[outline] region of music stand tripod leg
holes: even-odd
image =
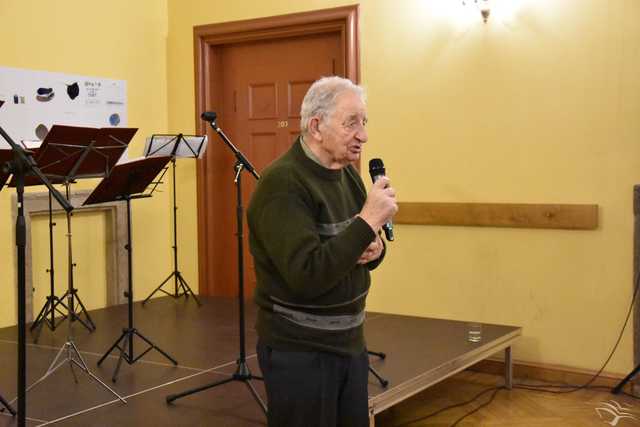
[[[68,301],[69,322],[71,323],[77,320],[87,329],[91,332],[95,331],[96,327],[84,305],[77,294],[77,290],[74,283],[74,269],[76,265],[73,261],[72,242],[71,213],[67,211],[66,218],[67,228],[68,266],[68,288],[64,295],[67,297]],[[66,198],[71,203],[70,186],[71,182],[67,180],[64,182]],[[80,305],[81,309],[78,313],[75,308],[76,302]],[[85,321],[80,316],[83,312],[87,320]]]
[[[69,357],[70,365],[75,365],[92,379],[97,382],[105,388],[118,399],[126,405],[127,401],[90,371],[76,346],[73,342],[68,342],[69,350]]]
[[[136,335],[150,346],[145,352],[145,353],[154,349],[160,353],[166,358],[171,361],[174,365],[178,366],[178,362],[168,354],[143,335],[136,329],[133,329],[132,333]]]
[[[259,395],[250,380],[255,379],[262,380],[262,378],[251,374],[246,363],[243,362],[238,364],[238,368],[234,374],[228,378],[212,383],[208,384],[179,393],[168,395],[166,399],[167,404],[171,404],[176,400],[190,395],[234,381],[240,381],[246,384],[251,393],[260,406],[264,413],[266,414],[268,410],[267,406],[263,399]]]
[[[176,400],[208,389],[234,381],[234,377],[231,377],[209,384],[182,392],[166,396],[166,402],[171,403]]]
[[[32,331],[43,323],[48,324],[49,328],[53,330],[47,318],[49,312],[49,308],[52,304],[51,302],[51,298],[47,295],[45,304],[42,308],[34,321],[29,329]]]
[[[160,291],[166,294],[166,295],[174,297],[174,295],[168,292],[161,288],[165,285],[163,284],[167,283],[175,274],[175,272],[173,272],[169,274],[169,276],[163,281],[162,281],[160,285],[156,288],[143,300],[142,305],[145,305],[148,300],[152,298],[154,294]]]
[[[8,410],[14,417],[17,414],[15,410],[5,399],[1,394],[0,396],[0,403],[5,407],[1,409],[0,408],[0,412],[6,410],[4,409]]]
[[[76,303],[80,306],[80,310],[77,312],[73,309],[72,317],[71,321],[78,321],[86,328],[91,332],[95,331],[96,327],[91,317],[85,307],[80,298],[77,294],[77,289],[74,288],[72,292],[73,298]],[[83,312],[86,318],[86,321],[81,318],[80,316]]]
[[[257,402],[258,402],[262,409],[265,414],[266,414],[268,410],[267,405],[257,392],[255,388],[251,382],[250,381],[246,381],[245,383],[249,389],[251,393]],[[254,379],[258,379],[262,380],[262,378],[260,377],[253,376]]]
[[[177,273],[177,278],[180,284],[179,286],[182,288],[183,295],[185,295],[188,299],[189,295],[191,295],[200,307],[202,305],[197,296],[192,290],[180,272]]]
[[[131,361],[130,357],[127,357],[127,350],[129,341],[128,339],[128,335],[125,331],[121,339],[122,347],[119,346],[120,350],[120,354],[112,378],[112,382],[116,383],[118,374],[120,370],[123,360],[126,360],[129,364]]]
[[[30,390],[42,382],[64,365],[68,363],[76,384],[78,381],[74,368],[73,370],[74,365],[79,368],[124,403],[127,401],[119,395],[91,372],[88,368],[78,349],[72,340],[72,324],[70,320],[68,327],[68,339],[59,350],[56,356],[43,376],[30,385],[25,391],[25,392]]]
[[[67,319],[68,307],[61,299],[54,295],[53,297],[49,296],[46,297],[47,301],[30,327],[31,333],[44,323],[53,331],[66,319]],[[67,311],[66,313],[57,307],[61,304]],[[56,321],[56,312],[60,316]]]
[[[380,375],[378,371],[370,365],[369,366],[369,370],[376,378],[380,383],[383,388],[387,387],[389,383],[389,381]],[[367,350],[368,355],[373,355],[378,357],[381,359],[385,359],[387,355],[383,352],[376,352]]]
[[[84,372],[114,395],[117,398],[124,403],[127,401],[119,395],[91,372],[88,368],[75,344],[71,341],[68,341],[61,347],[56,356],[44,375],[25,389],[26,393],[45,380],[58,369],[67,363],[69,363],[71,369],[76,383],[78,382],[73,368],[73,364]]]

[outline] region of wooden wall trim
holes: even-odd
[[[598,205],[584,204],[520,204],[498,203],[444,203],[426,202],[422,203],[406,202],[400,202],[399,210],[393,221],[398,224],[460,226],[478,226],[553,229],[586,230],[593,230],[598,228]]]
[[[266,39],[273,38],[270,34],[288,30],[297,27],[307,27],[311,25],[327,23],[332,21],[345,23],[349,26],[357,21],[358,5],[350,5],[341,7],[303,12],[244,20],[203,25],[194,27],[194,37],[203,38],[208,41],[215,40],[218,36],[224,39],[235,37],[237,41],[244,41],[246,36],[250,34],[251,40],[255,37]]]

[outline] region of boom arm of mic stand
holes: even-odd
[[[73,206],[56,190],[36,165],[35,161],[31,155],[27,153],[24,149],[14,142],[0,125],[0,134],[9,144],[14,152],[26,168],[32,171],[48,189],[56,200],[66,212],[70,212],[73,210]]]
[[[217,133],[225,143],[233,152],[237,159],[239,163],[253,175],[256,180],[261,179],[259,174],[250,162],[232,143],[229,139],[224,133],[217,125],[215,121],[211,121],[210,124],[213,129]]]

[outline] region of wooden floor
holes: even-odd
[[[165,396],[226,379],[235,371],[238,352],[238,326],[237,305],[233,299],[206,299],[199,309],[193,301],[177,300],[166,297],[151,301],[146,307],[135,304],[135,327],[144,335],[180,362],[175,366],[154,349],[133,365],[123,364],[116,383],[110,382],[117,360],[115,352],[100,367],[95,364],[120,334],[127,321],[127,306],[117,306],[91,312],[98,331],[90,333],[76,322],[73,327],[73,339],[91,371],[128,400],[124,405],[88,376],[75,368],[79,382],[75,383],[68,364],[64,365],[27,394],[28,427],[55,421],[55,426],[253,426],[266,425],[264,414],[243,383],[236,382],[202,392],[166,405]],[[464,322],[447,321],[380,314],[371,314],[366,323],[367,340],[372,349],[390,354],[384,361],[372,357],[372,365],[391,381],[390,387],[383,390],[372,376],[369,385],[370,401],[385,402],[384,396],[426,374],[434,367],[447,367],[452,373],[467,365],[459,361],[517,332],[512,326],[484,325],[482,344],[468,343]],[[521,390],[499,391],[492,404],[461,422],[461,426],[579,426],[602,425],[611,418],[600,419],[595,411],[602,401],[611,400],[611,395],[602,392],[582,391],[574,394],[555,396]],[[504,382],[502,377],[464,371],[375,416],[377,426],[448,426],[490,396],[485,394],[476,402],[450,410],[420,421],[412,422],[444,407],[466,401],[481,391]],[[68,321],[52,332],[45,327],[36,344],[30,336],[27,352],[27,383],[32,384],[44,374],[61,347],[68,339]],[[0,394],[10,400],[16,395],[16,327],[0,329]],[[259,374],[255,353],[255,306],[247,303],[246,324],[247,363],[253,374]],[[17,425],[16,420],[3,413],[0,417],[0,427]],[[635,409],[636,401],[615,396],[615,401]],[[145,349],[144,343],[136,340],[135,356]],[[622,419],[617,426],[635,425],[636,420]],[[264,398],[263,384],[254,382],[257,392]]]
[[[552,394],[515,388],[511,390],[501,389],[489,405],[472,414],[457,424],[461,427],[479,426],[490,427],[566,427],[613,426],[620,427],[640,426],[640,400],[622,395],[613,395],[606,388],[581,390],[572,393]],[[492,392],[487,392],[473,402],[459,407],[455,407],[428,418],[423,417],[447,407],[468,401],[483,391],[503,384],[503,377],[466,370],[383,412],[376,417],[376,426],[394,427],[451,426],[461,417],[477,408],[490,399]],[[610,412],[601,411],[601,419],[595,408],[607,408],[602,402],[611,403],[611,399],[623,406],[637,419],[623,418],[613,425],[614,417]],[[545,384],[528,380],[526,384]]]

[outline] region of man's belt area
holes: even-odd
[[[363,324],[365,317],[365,311],[352,315],[319,315],[307,313],[292,309],[273,303],[273,312],[296,324],[310,328],[329,331],[346,330],[355,328]]]

